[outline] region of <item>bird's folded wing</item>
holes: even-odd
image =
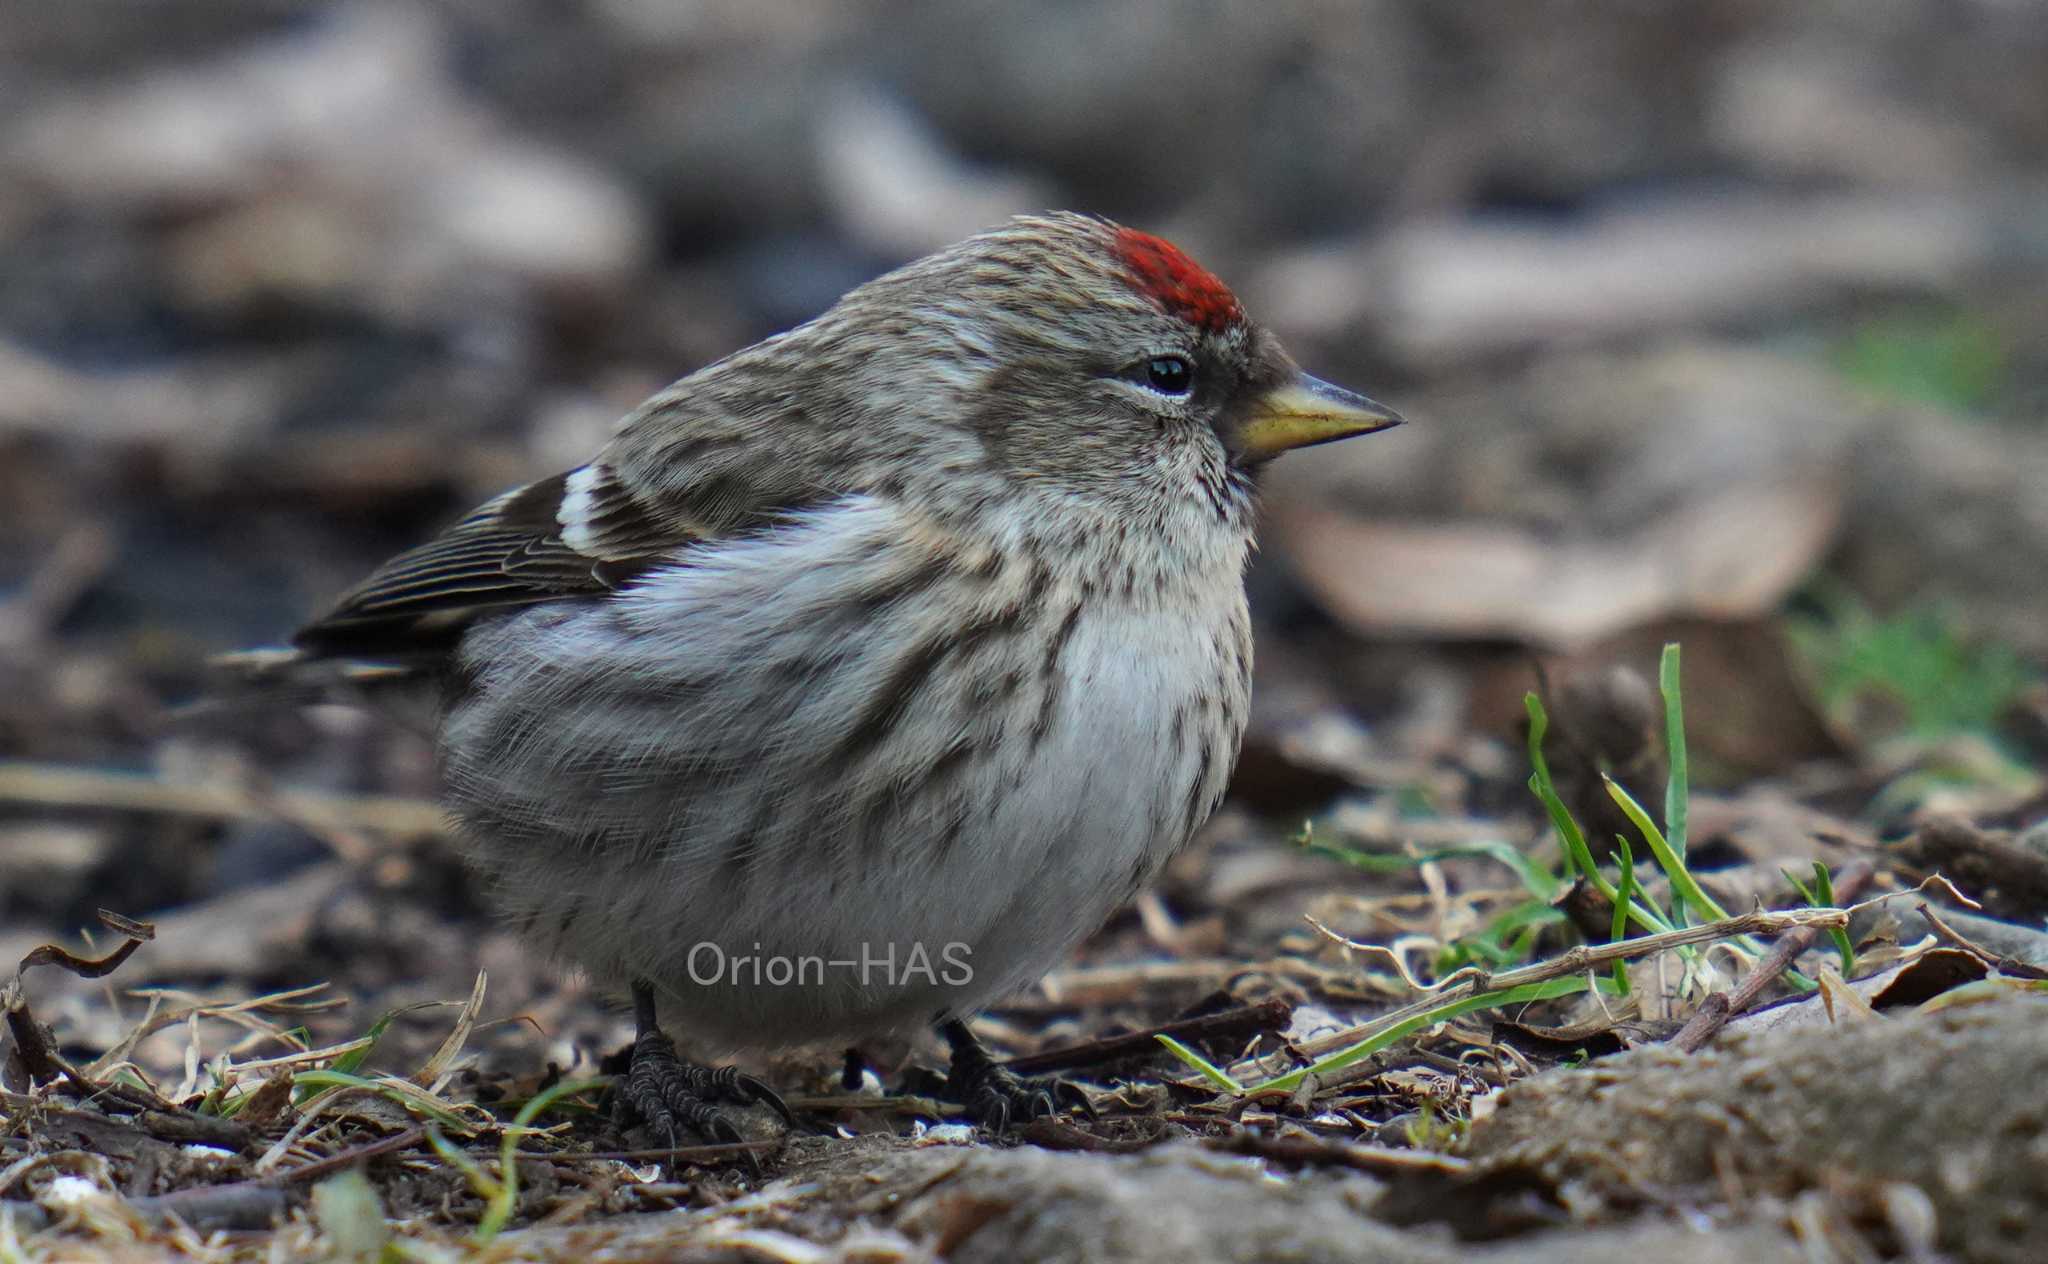
[[[675,512],[661,512],[632,498],[599,462],[507,492],[490,501],[433,540],[390,560],[293,639],[300,648],[316,655],[380,656],[446,649],[475,616],[490,609],[567,598],[603,596],[709,534]]]

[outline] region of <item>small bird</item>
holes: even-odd
[[[1156,874],[1222,799],[1246,723],[1253,645],[1242,577],[1253,545],[1256,473],[1280,452],[1398,425],[1389,408],[1306,375],[1224,284],[1164,239],[1094,217],[1062,213],[1017,219],[859,286],[822,315],[686,376],[639,405],[586,465],[501,494],[431,541],[390,561],[295,637],[299,660],[335,659],[430,675],[440,686],[438,747],[445,794],[470,861],[522,935],[632,995],[638,1032],[618,1098],[627,1115],[669,1136],[739,1137],[720,1104],[782,1102],[756,1078],[681,1060],[656,1015],[718,1048],[786,1046],[936,1025],[953,1053],[948,1091],[990,1127],[1056,1111],[1056,1085],[1017,1078],[995,1065],[963,1021],[982,1005],[1034,980]]]

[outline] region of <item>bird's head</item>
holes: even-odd
[[[922,259],[855,291],[820,324],[846,336],[862,390],[917,412],[929,400],[931,419],[970,430],[986,459],[1006,475],[1089,495],[1190,494],[1229,502],[1233,518],[1249,496],[1251,471],[1285,451],[1385,429],[1401,422],[1392,409],[1303,373],[1271,333],[1251,319],[1230,289],[1173,244],[1138,230],[1074,213],[1021,218]]]

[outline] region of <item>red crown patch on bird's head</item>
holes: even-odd
[[[1242,307],[1228,287],[1171,243],[1159,237],[1130,228],[1118,228],[1113,244],[1135,287],[1170,313],[1200,328],[1215,332],[1243,319]]]

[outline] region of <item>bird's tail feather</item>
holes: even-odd
[[[206,697],[177,710],[177,718],[247,706],[269,707],[340,702],[368,706],[419,732],[432,733],[440,709],[445,658],[350,659],[287,647],[266,647],[219,654],[207,660],[212,683]]]

